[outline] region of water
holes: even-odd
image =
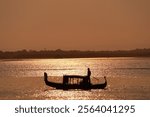
[[[124,57],[122,58],[94,58],[60,59],[32,59],[10,60],[0,60],[0,99],[91,99],[146,99],[150,99],[150,62],[150,58],[138,58]],[[55,80],[54,81],[61,79],[62,81],[62,76],[65,74],[86,75],[88,66],[91,70],[92,74],[91,80],[94,81],[94,77],[98,77],[99,81],[95,80],[96,83],[105,82],[101,77],[106,76],[108,84],[105,90],[101,89],[91,90],[87,91],[79,90],[72,90],[66,91],[60,90],[56,90],[51,87],[45,85],[43,78],[43,72],[47,72],[49,76],[52,76],[50,80]]]
[[[11,60],[0,60],[0,78],[11,78],[15,77],[19,78],[24,77],[39,77],[43,76],[43,72],[47,72],[49,76],[62,76],[65,74],[87,75],[87,70],[88,66],[91,69],[92,73],[92,77],[101,77],[105,76],[113,78],[124,78],[128,77],[135,78],[150,77],[150,58],[132,58],[128,57],[126,58],[94,58],[66,59],[31,59]]]

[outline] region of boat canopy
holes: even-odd
[[[90,77],[86,76],[72,75],[64,75],[63,78],[63,83],[64,85],[73,84],[79,84],[77,85],[82,84],[86,85],[84,84],[90,84],[91,82],[90,81]]]

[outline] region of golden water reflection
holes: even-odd
[[[150,99],[150,62],[150,58],[84,58],[80,59],[35,59],[21,60],[13,61],[15,60],[5,61],[0,61],[0,72],[1,76],[0,81],[1,82],[0,87],[0,99],[53,99],[51,100],[59,99],[57,100],[66,99],[85,99],[89,100],[94,99],[100,100],[98,99]],[[60,90],[55,90],[45,85],[43,75],[44,72],[47,72],[49,77],[51,76],[50,80],[53,82],[61,81],[64,74],[85,75],[87,74],[87,70],[88,66],[92,72],[91,77],[91,81],[95,83],[100,83],[104,82],[103,78],[105,75],[108,81],[108,85],[106,90],[91,90],[87,91],[81,90],[70,90],[66,91]],[[100,81],[95,80],[94,82],[94,77],[98,78]]]
[[[94,90],[90,91],[78,91],[76,90],[70,91],[54,90],[50,90],[48,91],[42,92],[42,93],[35,96],[41,97],[45,97],[45,99],[52,100],[56,99],[57,100],[78,100],[82,99],[82,100],[86,99],[84,100],[100,99],[107,99],[107,97],[106,93],[103,92],[105,91],[99,90],[97,93],[96,89],[94,92]],[[109,96],[108,96],[109,98],[111,97]]]

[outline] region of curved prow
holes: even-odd
[[[105,82],[104,84],[107,86],[107,81],[106,76],[104,76]]]
[[[61,83],[57,83],[49,81],[48,80],[48,76],[46,72],[44,72],[44,81],[47,86],[49,86],[53,87],[57,89],[62,89],[63,88]]]
[[[47,81],[48,76],[46,72],[44,72],[44,80],[47,85],[48,83],[48,79]]]

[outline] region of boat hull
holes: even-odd
[[[63,85],[65,84],[50,82],[50,80],[47,84],[46,82],[46,85],[53,87],[53,88],[66,90],[73,89],[81,89],[85,90],[96,89],[103,89],[107,86],[106,85],[105,83],[99,84],[95,84],[83,85],[73,84]]]
[[[99,84],[93,84],[89,82],[83,83],[85,82],[80,82],[79,84],[75,84],[63,83],[57,83],[49,81],[48,82],[48,78],[47,73],[44,73],[44,80],[46,85],[49,86],[53,87],[53,88],[66,90],[73,89],[81,89],[85,90],[96,89],[103,89],[107,86],[107,82],[106,77],[104,77],[105,81],[105,83]],[[78,78],[83,78],[84,79],[88,77],[86,76],[82,76],[73,75],[69,76],[64,76],[64,79],[67,79],[68,77],[71,78],[75,78],[73,77]]]

